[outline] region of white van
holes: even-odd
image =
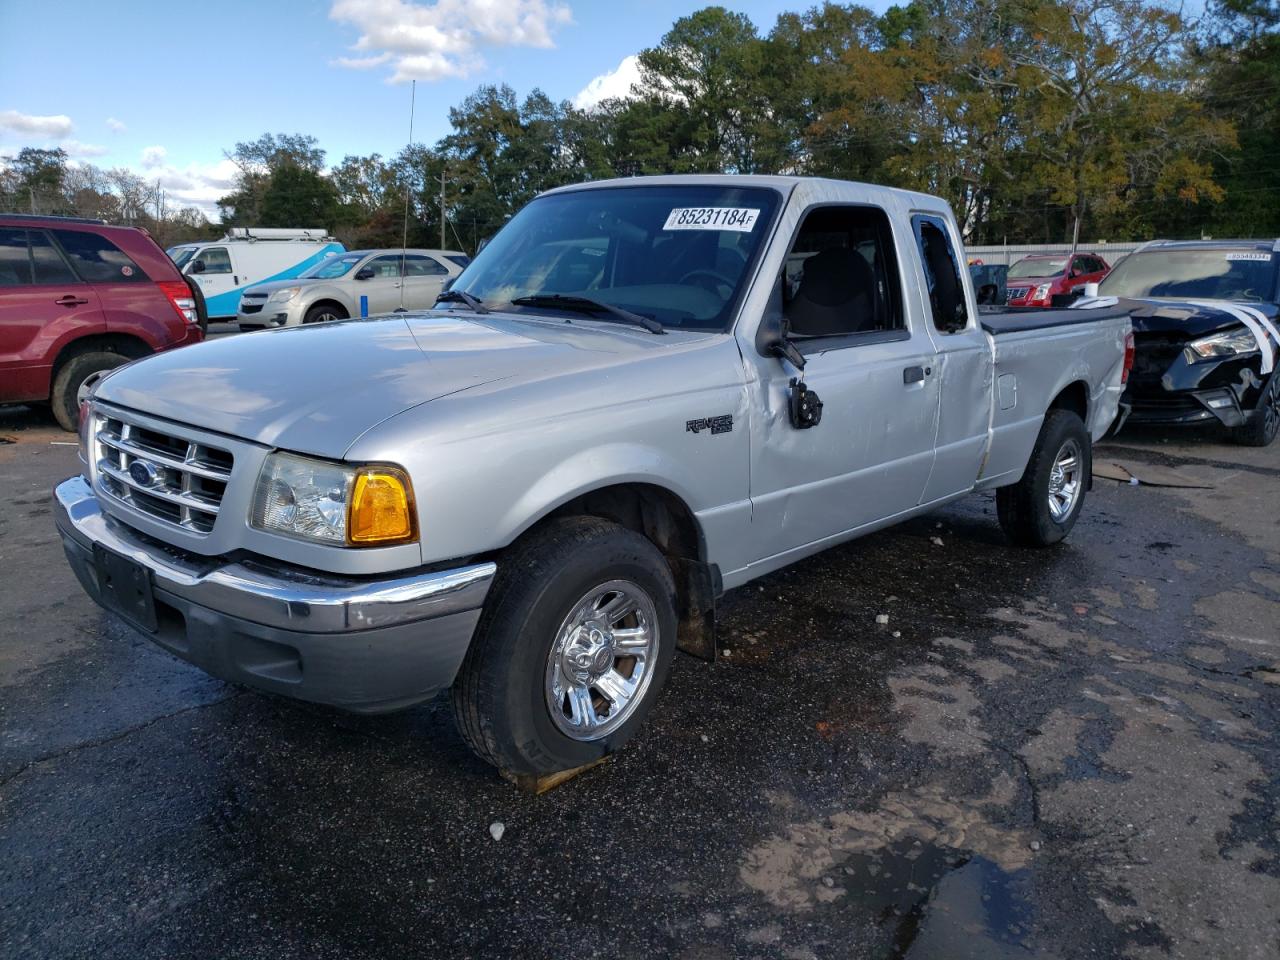
[[[166,250],[181,271],[194,279],[205,297],[209,320],[235,319],[242,290],[249,285],[293,278],[331,255],[344,252],[346,248],[321,228],[299,229],[275,228],[231,228],[221,240],[177,245]]]

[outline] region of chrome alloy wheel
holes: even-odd
[[[560,732],[577,741],[594,741],[611,734],[626,722],[642,700],[652,677],[658,646],[658,619],[655,605],[644,590],[630,581],[613,580],[593,588],[576,603],[562,624],[551,647],[545,673],[545,696],[551,719]]]
[[[1076,439],[1067,439],[1058,452],[1049,476],[1048,495],[1048,503],[1051,517],[1056,522],[1061,523],[1069,517],[1078,499],[1082,481],[1082,452]]]

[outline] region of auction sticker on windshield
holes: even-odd
[[[744,232],[749,232],[753,230],[760,213],[760,209],[728,207],[699,207],[697,208],[676,208],[672,209],[663,227],[663,231],[680,230],[710,230]]]

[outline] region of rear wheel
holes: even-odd
[[[306,313],[303,320],[304,324],[328,322],[347,318],[346,312],[339,307],[331,304],[319,304],[310,308]]]
[[[80,402],[86,398],[93,385],[101,374],[124,363],[130,359],[119,354],[103,351],[81,353],[72,357],[61,366],[53,382],[50,398],[50,404],[56,420],[64,429],[73,432],[78,429]]]
[[[1091,475],[1091,440],[1083,422],[1073,411],[1054,409],[1048,412],[1022,479],[1017,484],[997,489],[997,513],[1001,527],[1014,543],[1026,546],[1048,546],[1065,538],[1073,527],[1082,508]]]
[[[503,770],[521,774],[546,774],[580,767],[620,748],[639,729],[666,679],[675,645],[676,613],[674,580],[665,558],[648,539],[626,528],[596,518],[570,518],[552,523],[512,549],[503,560],[476,633],[451,694],[460,733],[481,757]]]
[[[1245,424],[1232,430],[1231,437],[1237,443],[1248,446],[1265,447],[1273,442],[1280,431],[1280,372],[1273,372],[1254,410],[1247,417]]]

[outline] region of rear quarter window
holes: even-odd
[[[82,231],[56,230],[52,232],[81,279],[91,282],[149,282],[150,278],[145,273],[134,261],[110,240],[98,234]]]

